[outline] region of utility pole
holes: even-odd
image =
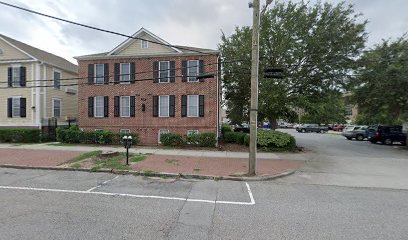
[[[252,41],[252,51],[251,74],[251,93],[250,116],[250,136],[249,159],[249,175],[256,175],[256,166],[257,144],[257,122],[258,100],[258,92],[259,58],[259,36],[260,14],[260,0],[253,0],[252,6],[253,10],[253,18]]]

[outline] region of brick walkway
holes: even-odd
[[[147,170],[160,172],[204,175],[221,176],[241,175],[248,172],[248,159],[238,158],[220,158],[177,156],[155,155],[149,155],[144,161],[132,164],[132,169],[138,171],[142,170],[146,171]],[[304,161],[286,160],[266,160],[262,159],[257,161],[257,175],[272,175],[298,169],[303,165]]]
[[[16,149],[0,149],[0,164],[7,164],[25,166],[36,166],[34,167],[43,166],[56,166],[61,164],[71,159],[84,153],[85,152],[72,151],[50,150],[38,150]]]

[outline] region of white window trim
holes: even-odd
[[[120,100],[120,106],[119,113],[120,117],[130,117],[130,96],[120,96],[119,102]],[[129,112],[128,110],[129,114],[128,116],[123,115],[122,112],[122,105],[123,107],[122,102],[122,98],[128,98],[129,100],[129,108],[128,106]]]
[[[60,98],[52,98],[52,116],[55,118],[61,118],[62,116],[62,99]],[[54,102],[55,101],[59,101],[60,103],[60,115],[59,117],[55,117],[55,110],[54,105],[55,107]]]
[[[196,76],[194,81],[192,80],[190,80],[190,61],[196,61],[197,63],[197,67],[196,65],[197,71],[197,77],[199,74],[199,60],[188,60],[187,63],[187,75],[188,77],[187,82],[199,82],[199,81]]]
[[[166,133],[170,133],[171,132],[167,129],[159,129],[158,134],[158,143],[160,144],[161,143],[160,139],[161,133],[161,131],[166,131]]]
[[[192,134],[199,134],[199,130],[187,130],[187,136],[190,136]]]
[[[104,129],[94,129],[95,132],[102,131],[104,131]]]
[[[12,87],[21,87],[21,71],[20,73],[21,64],[13,64],[11,65],[12,71]],[[16,85],[13,83],[15,83],[14,80],[14,69],[17,69],[19,75],[19,79]]]
[[[103,82],[101,83],[97,83],[97,69],[96,71],[97,65],[102,65],[103,67],[103,74],[105,71],[105,67],[104,69],[105,65],[103,64],[94,64],[94,84],[97,85],[103,85],[104,83],[104,79],[103,77]]]
[[[159,79],[159,83],[170,83],[170,61],[159,61],[159,72],[158,70],[159,77],[158,75]],[[160,73],[161,71],[160,66],[162,62],[166,62],[168,63],[167,78],[166,77],[167,81],[168,82],[162,82],[162,79]]]
[[[61,80],[62,74],[61,70],[57,69],[53,69],[53,88],[59,90],[61,90]],[[59,87],[60,88],[56,88],[55,85],[55,73],[59,73],[60,74]]]
[[[158,104],[158,116],[161,117],[169,117],[170,115],[169,116],[170,112],[170,95],[161,95],[160,97],[159,95]],[[167,97],[168,107],[168,112],[167,116],[161,116],[161,113],[160,108],[161,110],[160,103],[160,98],[163,97]]]
[[[120,76],[119,83],[122,84],[130,84],[130,76],[131,72],[130,74],[131,70],[130,67],[130,63],[120,63],[120,69],[119,73],[120,71]],[[121,74],[126,74],[122,72],[122,65],[125,64],[129,65],[129,74],[128,72],[129,80],[127,81],[122,81],[122,79],[123,75]]]
[[[187,95],[187,117],[199,117],[199,95]],[[189,111],[190,105],[190,96],[197,96],[197,115],[190,115]]]
[[[120,134],[127,134],[131,133],[130,129],[120,129],[119,133],[120,131]]]
[[[20,105],[19,110],[20,108],[19,115],[17,116],[16,117],[13,113],[15,112],[13,111],[14,109],[13,105],[14,99],[21,99],[23,97],[21,96],[13,96],[11,97],[12,99],[12,107],[11,105],[12,111],[12,118],[21,118],[21,102]],[[18,100],[20,101],[22,100]]]
[[[104,99],[105,101],[104,96],[94,96],[94,117],[97,118],[103,118],[104,116],[104,103],[105,105],[104,101]],[[97,97],[101,97],[103,100],[103,107],[102,116],[97,116],[97,109],[96,111],[97,107],[96,105],[97,99],[96,101]]]
[[[149,48],[149,42],[145,40],[141,40],[141,49],[145,49]],[[142,44],[146,43],[146,47],[144,47],[144,45]]]

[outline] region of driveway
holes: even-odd
[[[375,144],[365,141],[347,140],[343,136],[334,134],[298,133],[292,129],[279,130],[296,136],[297,144],[305,148],[306,153],[302,155],[307,161],[304,167],[296,174],[281,180],[282,182],[345,186],[356,187],[375,187],[399,189],[408,189],[408,151],[399,145],[389,146]]]

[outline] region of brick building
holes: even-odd
[[[86,131],[90,131],[106,129],[115,132],[137,132],[139,136],[141,145],[158,145],[161,133],[169,132],[185,135],[195,132],[203,133],[210,132],[218,134],[219,130],[220,86],[218,70],[219,66],[219,52],[214,50],[195,48],[183,46],[170,46],[167,42],[148,31],[142,28],[128,39],[109,52],[77,57],[79,65],[79,76],[81,77],[78,94],[79,108],[78,114],[79,126]],[[194,76],[208,73],[216,74],[213,78],[198,79]]]

